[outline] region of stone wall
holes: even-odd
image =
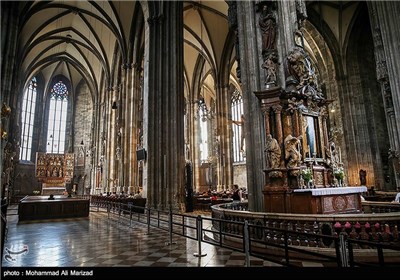
[[[247,177],[246,164],[234,164],[233,169],[233,184],[237,184],[240,187],[246,188],[247,190]]]

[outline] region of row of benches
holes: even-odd
[[[146,205],[146,198],[138,198],[122,197],[106,196],[96,195],[92,195],[91,198],[91,204],[95,206],[103,207],[107,207],[107,205],[110,205],[113,209],[114,210],[119,207],[123,211],[130,211],[138,213],[144,213],[144,209]]]

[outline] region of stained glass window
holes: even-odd
[[[65,136],[67,115],[68,99],[68,90],[66,85],[61,81],[55,83],[51,90],[50,97],[49,117],[48,121],[47,144],[46,153],[65,153]]]

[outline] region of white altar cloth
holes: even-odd
[[[344,194],[359,193],[367,192],[367,187],[363,186],[358,186],[360,187],[346,187],[330,188],[326,188],[306,189],[296,189],[293,191],[297,193],[302,192],[311,192],[312,196],[336,195]]]

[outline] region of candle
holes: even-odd
[[[308,145],[308,154],[310,158],[311,156],[311,154],[310,145]]]
[[[343,162],[342,161],[341,152],[340,146],[339,148],[339,163]]]

